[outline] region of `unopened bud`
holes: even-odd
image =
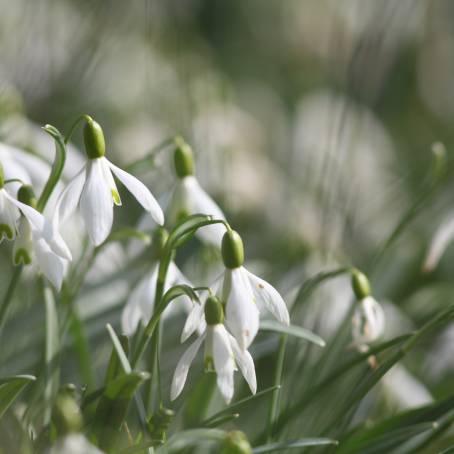
[[[34,192],[32,187],[29,185],[22,185],[18,191],[17,197],[19,201],[34,208],[36,208],[37,202],[37,200]]]
[[[85,148],[86,153],[89,159],[95,159],[103,157],[105,154],[105,141],[103,132],[101,126],[95,121],[91,117],[87,116],[86,121],[83,132]]]
[[[371,294],[371,289],[369,281],[365,274],[356,269],[352,270],[351,282],[352,288],[354,292],[357,299],[361,300],[365,298]]]
[[[251,454],[252,450],[251,446],[246,436],[243,432],[239,431],[232,431],[227,434],[225,439],[222,445],[222,449],[221,454]]]
[[[207,299],[205,305],[205,317],[207,325],[215,325],[223,323],[224,319],[224,315],[222,305],[218,298],[210,295]]]
[[[232,230],[228,230],[224,235],[222,241],[221,249],[223,261],[226,268],[232,269],[237,268],[242,266],[244,262],[244,248],[242,240],[240,236],[236,231]]]
[[[52,416],[53,423],[55,424],[59,436],[71,432],[78,432],[82,427],[83,422],[81,413],[78,405],[70,393],[64,391],[59,394],[56,400]]]
[[[174,152],[174,162],[175,170],[177,177],[181,179],[194,174],[194,160],[193,153],[190,147],[180,136],[175,139],[176,148]]]

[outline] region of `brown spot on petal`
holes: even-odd
[[[264,285],[260,283],[258,284],[258,288],[263,289],[264,289]]]

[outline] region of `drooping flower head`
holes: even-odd
[[[105,156],[105,141],[103,132],[99,124],[87,115],[84,130],[84,138],[85,148],[88,159],[85,165],[70,182],[59,198],[56,210],[56,220],[57,226],[66,219],[79,205],[83,220],[92,243],[96,246],[102,243],[110,233],[113,222],[113,205],[121,205],[121,199],[113,177],[115,175],[159,225],[163,225],[164,217],[161,209],[155,198],[142,182],[113,164]]]
[[[177,365],[171,385],[171,400],[176,399],[182,391],[187,378],[188,371],[203,341],[205,341],[205,365],[206,369],[215,371],[217,379],[217,385],[226,403],[231,401],[234,391],[234,371],[236,365],[240,370],[254,395],[257,387],[254,362],[248,351],[241,348],[234,337],[229,334],[224,325],[224,314],[221,302],[215,296],[209,295],[204,305],[204,316],[206,323],[206,330],[184,353]]]
[[[289,325],[289,314],[285,302],[276,289],[267,282],[251,273],[243,266],[244,260],[244,249],[242,239],[236,231],[230,229],[224,234],[221,247],[222,256],[225,270],[218,282],[214,284],[218,295],[225,307],[226,325],[235,337],[238,343],[243,350],[247,349],[257,334],[259,327],[260,310],[264,307],[279,321],[285,325]],[[195,305],[188,318],[182,333],[182,341],[188,338],[200,324],[202,307]]]
[[[18,200],[16,200],[5,191],[4,195],[6,200],[21,213],[18,221],[17,236],[13,248],[13,263],[16,265],[28,265],[34,262],[37,266],[58,290],[60,289],[66,269],[68,261],[71,260],[71,254],[64,241],[58,232],[54,230],[51,223],[40,213],[35,209],[36,203],[36,198],[30,185],[22,185],[18,192]]]
[[[357,299],[357,304],[352,321],[352,333],[355,345],[361,350],[367,350],[367,345],[379,339],[382,335],[384,331],[385,323],[384,313],[382,308],[378,302],[371,296],[371,290],[369,281],[365,275],[359,271],[355,269],[352,273],[351,281],[353,290]]]
[[[19,211],[17,207],[9,200],[7,192],[5,188],[4,173],[3,167],[0,163],[0,244],[5,238],[8,240],[14,240],[16,236],[17,225],[17,221],[19,217]]]
[[[217,219],[225,219],[223,212],[216,203],[203,189],[200,185],[195,175],[195,166],[193,153],[190,147],[180,136],[175,139],[176,147],[174,153],[174,165],[177,181],[171,193],[169,202],[166,213],[166,217],[169,225],[173,225],[179,220],[187,216],[195,214],[201,214],[210,215]],[[225,227],[221,224],[213,224],[202,228],[198,230],[197,234],[201,240],[218,246],[220,243],[225,232]]]

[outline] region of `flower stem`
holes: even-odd
[[[270,405],[269,410],[267,432],[267,442],[272,441],[274,434],[274,429],[277,417],[281,384],[282,379],[284,362],[287,343],[287,334],[280,335],[279,345],[273,384],[276,387],[272,393]]]
[[[3,299],[2,303],[0,307],[0,331],[2,327],[6,318],[7,313],[12,300],[13,295],[19,281],[22,272],[23,266],[21,265],[15,269],[12,276],[6,293]]]
[[[56,147],[55,157],[49,177],[37,203],[37,211],[43,212],[46,205],[61,176],[66,158],[66,148],[63,136],[61,134],[56,128],[50,125],[46,125],[43,129],[54,138]]]

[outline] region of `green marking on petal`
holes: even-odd
[[[204,360],[205,372],[211,372],[215,371],[214,366],[214,362],[212,357],[210,356],[206,356]]]
[[[115,205],[120,206],[122,205],[121,199],[119,194],[117,190],[115,189],[111,189],[111,192]]]
[[[12,240],[14,236],[14,235],[13,231],[9,225],[5,224],[0,224],[0,238],[6,237],[8,240]]]
[[[18,265],[22,264],[27,265],[31,264],[32,261],[30,256],[27,250],[21,248],[16,251],[15,252],[13,260],[14,265],[18,266]]]

